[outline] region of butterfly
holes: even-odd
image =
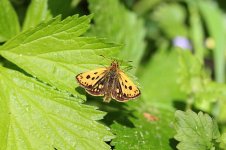
[[[137,98],[141,93],[139,89],[128,77],[122,70],[120,70],[118,62],[114,60],[109,67],[105,67],[78,74],[76,77],[77,82],[78,82],[81,87],[85,88],[86,92],[94,96],[104,96],[103,100],[105,101],[103,102],[110,102],[112,98],[120,102],[125,102],[129,100]]]

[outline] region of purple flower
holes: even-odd
[[[173,44],[176,48],[177,47],[184,49],[190,49],[191,51],[192,47],[190,42],[186,37],[178,36],[173,39]]]

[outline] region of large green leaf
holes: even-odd
[[[18,33],[19,33],[20,28],[18,19],[15,11],[11,5],[9,0],[0,0],[0,42],[3,42],[9,39],[14,36]]]
[[[126,149],[135,150],[142,149],[147,150],[145,149],[152,150],[161,149],[166,150],[170,150],[172,149],[171,144],[173,145],[173,139],[172,139],[175,132],[172,125],[173,111],[171,110],[155,107],[154,106],[150,104],[146,104],[145,102],[140,100],[139,105],[137,101],[136,105],[140,107],[137,109],[135,114],[133,114],[134,116],[129,118],[132,122],[134,125],[134,127],[129,127],[121,125],[117,123],[116,123],[111,126],[112,130],[113,133],[117,135],[116,136],[115,140],[114,138],[111,144],[116,147],[114,148],[117,150],[122,150]]]
[[[219,144],[220,136],[219,130],[216,121],[213,120],[208,114],[204,114],[200,111],[197,115],[194,111],[193,113],[191,110],[186,112],[178,111],[175,114],[176,118],[176,122],[175,124],[177,132],[175,136],[176,139],[181,142],[176,147],[180,150],[199,150],[214,149],[218,148]]]
[[[99,55],[101,54],[106,56],[110,55],[111,56],[115,53],[118,47],[112,44],[106,44],[103,40],[91,37],[82,37],[81,35],[89,28],[89,24],[91,16],[86,16],[80,17],[76,16],[71,16],[62,21],[61,22],[59,17],[54,18],[47,22],[42,24],[35,28],[22,33],[12,39],[5,44],[0,52],[1,55],[7,59],[23,69],[30,74],[51,85],[59,89],[68,91],[71,93],[78,94],[75,88],[77,85],[75,81],[75,76],[82,71],[96,67],[102,63],[107,62]],[[84,64],[83,62],[87,62]]]
[[[21,150],[30,149],[28,150],[49,149],[62,149],[66,150],[73,149],[111,149],[104,141],[109,141],[113,136],[108,130],[110,129],[95,121],[103,118],[104,113],[97,110],[93,107],[80,104],[81,100],[70,96],[69,95],[55,90],[51,87],[39,82],[33,78],[25,76],[19,72],[0,67],[0,89],[1,87],[0,96],[0,132],[1,150],[6,150],[4,149],[12,150],[16,149]]]
[[[121,51],[118,56],[120,58],[124,60],[129,60],[133,61],[133,65],[137,67],[138,63],[139,63],[144,52],[144,39],[145,31],[143,25],[142,20],[137,17],[133,12],[131,12],[124,7],[118,0],[88,0],[89,4],[89,7],[92,13],[94,13],[94,23],[95,23],[92,29],[91,30],[91,34],[97,36],[103,37],[106,38],[115,43],[118,43],[124,45]]]

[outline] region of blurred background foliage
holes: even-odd
[[[10,21],[3,20],[0,11],[0,42],[4,43],[19,32],[35,26],[41,22],[61,14],[63,18],[74,14],[85,15],[92,13],[94,14],[91,28],[85,36],[94,36],[105,38],[110,42],[116,43],[122,45],[122,50],[115,56],[126,60],[131,60],[141,88],[142,96],[138,101],[134,101],[123,104],[119,104],[113,101],[110,105],[94,101],[94,97],[88,96],[89,100],[87,104],[99,106],[100,110],[108,112],[103,122],[112,127],[113,132],[118,136],[112,143],[116,148],[121,149],[136,144],[136,146],[144,149],[151,146],[154,150],[155,146],[160,144],[162,149],[168,149],[175,148],[176,144],[173,138],[175,132],[170,124],[174,120],[174,111],[191,109],[208,113],[216,119],[222,134],[226,132],[226,87],[225,82],[226,18],[226,3],[222,0],[119,0],[33,0],[10,0],[11,5],[16,11],[6,10],[13,12]],[[123,135],[134,135],[138,139],[142,139],[146,144],[136,143],[137,140],[128,141]],[[151,114],[160,120],[158,122],[150,121],[145,113]],[[1,0],[0,9],[3,10],[4,3],[10,2],[5,0]],[[157,142],[148,145],[150,138]],[[10,24],[14,24],[17,27],[10,29]],[[147,134],[143,134],[148,129],[151,133]]]

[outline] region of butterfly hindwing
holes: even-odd
[[[97,82],[101,80],[105,74],[106,70],[106,68],[101,68],[97,69],[90,71],[78,74],[76,77],[77,80],[80,85],[86,89],[93,89]]]
[[[131,81],[127,75],[121,71],[119,73],[119,82],[121,89],[122,99],[126,100],[133,99],[139,96],[140,95],[140,91],[136,85]]]
[[[114,99],[121,102],[129,100],[127,99],[123,96],[123,94],[119,80],[117,80],[119,79],[115,80],[112,93],[111,94],[113,99]]]

